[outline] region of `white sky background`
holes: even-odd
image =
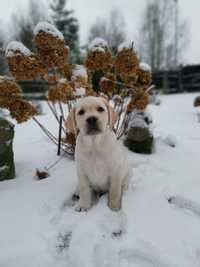
[[[128,35],[128,39],[133,40],[136,38],[139,33],[140,20],[144,6],[148,0],[68,0],[67,7],[74,9],[76,15],[79,20],[80,24],[80,32],[81,42],[84,43],[87,39],[88,32],[91,24],[99,17],[107,17],[111,9],[116,7],[120,10],[124,17],[126,21],[127,31]],[[199,31],[200,23],[200,17],[199,13],[200,9],[200,0],[179,0],[180,16],[187,19],[189,23],[190,29],[190,41],[187,52],[185,56],[185,63],[200,63],[200,35]],[[26,10],[28,0],[0,0],[0,21],[7,23],[10,21],[11,15],[17,8],[23,8]],[[46,2],[49,0],[40,0],[40,2]]]

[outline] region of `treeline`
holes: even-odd
[[[127,38],[127,27],[126,23],[128,23],[119,9],[113,9],[107,17],[98,17],[89,28],[88,33],[88,37],[84,45],[80,45],[80,25],[74,10],[68,9],[68,0],[49,0],[47,6],[42,6],[42,1],[36,0],[29,0],[28,5],[26,10],[18,8],[11,17],[10,24],[6,28],[6,35],[4,29],[0,27],[0,75],[7,72],[6,64],[3,58],[3,52],[8,42],[12,40],[22,41],[30,50],[34,51],[35,47],[32,41],[33,37],[33,30],[36,24],[40,21],[47,21],[54,24],[63,34],[66,42],[71,48],[70,59],[70,63],[82,63],[83,56],[88,43],[95,37],[101,37],[107,40],[112,50],[113,54],[115,54],[120,43],[124,42]],[[140,26],[136,35],[132,37],[132,40],[141,60],[150,65],[153,71],[158,71],[172,69],[176,69],[177,65],[182,63],[183,58],[188,42],[188,26],[186,21],[179,16],[177,25],[175,25],[175,20],[178,10],[178,0],[152,0],[147,2],[140,20]],[[134,17],[129,23],[134,23]],[[129,36],[129,42],[131,37]]]

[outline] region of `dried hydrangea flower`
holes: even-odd
[[[41,61],[39,57],[31,52],[31,51],[22,44],[21,43],[16,41],[11,41],[8,45],[6,49],[6,56],[9,67],[9,69],[11,73],[16,79],[17,80],[31,80],[43,75],[48,72],[47,71],[46,67],[44,65]]]
[[[42,50],[49,50],[54,49],[58,50],[63,47],[65,43],[63,34],[59,31],[57,29],[55,26],[49,23],[45,22],[39,22],[36,26],[34,30],[34,40],[37,47],[38,48]]]
[[[107,77],[102,77],[100,81],[100,87],[102,92],[106,94],[114,93],[116,85],[116,83],[115,85],[116,79],[114,75],[110,74],[110,75],[105,76]]]
[[[132,98],[127,107],[127,112],[129,113],[133,111],[134,109],[141,110],[145,110],[147,106],[149,103],[149,96],[148,92],[145,92],[141,91],[139,92],[135,95]]]
[[[58,83],[52,88],[48,91],[48,93],[47,97],[49,101],[55,102],[59,102],[68,103],[66,102],[74,98],[74,91],[70,83],[65,79],[60,79]]]
[[[116,73],[120,75],[122,74],[125,75],[136,75],[139,65],[139,60],[136,53],[131,45],[124,43],[119,46],[117,55],[114,64]]]
[[[37,115],[37,110],[32,104],[25,100],[21,99],[15,99],[17,100],[13,100],[9,108],[11,117],[15,119],[16,119],[17,122],[20,123],[27,121],[32,117],[36,115]]]
[[[9,108],[11,101],[13,101],[13,99],[18,99],[22,98],[22,91],[18,84],[12,79],[8,77],[2,76],[0,76],[0,107],[3,108]]]
[[[91,43],[88,48],[88,53],[85,62],[85,66],[91,71],[98,71],[100,70],[107,71],[111,69],[113,64],[112,56],[111,52],[108,47],[107,42],[100,38],[95,38]]]
[[[51,49],[47,50],[41,49],[38,48],[38,54],[42,62],[49,68],[58,67],[62,69],[66,64],[69,53],[69,47],[65,46],[64,46],[59,49]]]
[[[72,81],[75,85],[75,87],[85,87],[83,86],[87,85],[88,81],[88,76],[86,68],[82,65],[74,65],[73,69],[72,67],[72,72],[71,79]]]
[[[144,63],[140,63],[140,64],[137,74],[138,74],[137,85],[140,87],[146,87],[150,86],[150,85],[152,81],[152,77],[150,65],[149,67],[148,65]]]

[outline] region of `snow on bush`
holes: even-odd
[[[82,65],[76,65],[72,71],[72,80],[76,79],[76,77],[85,77],[87,80],[88,76],[86,68]]]
[[[34,35],[36,36],[39,32],[43,32],[48,33],[62,40],[64,40],[64,37],[62,33],[53,25],[47,22],[39,22],[34,29]]]
[[[74,95],[77,96],[82,97],[80,96],[85,96],[86,92],[86,89],[82,87],[78,88],[76,88],[75,91]]]
[[[5,54],[6,54],[6,57],[11,57],[15,55],[17,53],[15,52],[20,52],[22,54],[26,56],[28,56],[32,55],[32,52],[20,42],[16,41],[10,41],[12,42],[8,43]]]
[[[139,66],[140,68],[141,69],[145,71],[151,72],[151,67],[147,64],[143,62],[141,62]]]
[[[104,47],[108,48],[108,44],[107,41],[106,41],[102,38],[96,37],[98,38],[96,38],[93,40],[91,42],[88,47],[89,50],[91,50],[98,47],[99,48],[106,48]]]
[[[131,42],[125,42],[121,43],[118,47],[118,52],[120,52],[124,49],[131,49],[133,47],[133,43]]]

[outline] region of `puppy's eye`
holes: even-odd
[[[99,106],[97,109],[98,112],[104,112],[105,111],[104,108]]]
[[[84,115],[85,112],[82,108],[78,113],[78,115]]]

